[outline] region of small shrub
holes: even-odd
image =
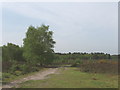
[[[72,67],[79,67],[80,63],[75,63],[70,66]]]
[[[20,66],[19,65],[15,65],[13,64],[10,69],[10,73],[14,74],[14,72],[20,69]]]
[[[108,61],[104,60],[98,60],[98,63],[102,63],[100,64],[104,63],[108,63]]]
[[[12,77],[13,76],[9,73],[2,73],[2,80],[4,80],[4,79]]]
[[[22,72],[20,71],[15,71],[14,75],[15,74],[17,76],[22,75]]]
[[[36,67],[32,67],[31,71],[36,72],[34,71],[38,71],[40,70]]]
[[[22,74],[25,74],[30,72],[31,70],[31,66],[27,65],[28,64],[24,64],[20,66],[20,70],[22,71]]]

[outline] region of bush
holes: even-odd
[[[9,72],[10,73],[14,75],[18,75],[16,76],[23,74],[25,74],[31,72],[38,71],[39,70],[38,67],[32,66],[34,65],[24,64],[13,64],[10,69]]]
[[[10,69],[10,73],[15,74],[15,71],[20,70],[20,65],[15,64],[17,65],[13,64]]]
[[[32,67],[31,71],[36,72],[34,71],[39,71],[38,67]]]
[[[10,70],[11,65],[12,67],[12,63],[9,61],[2,61],[2,72],[9,72]]]
[[[15,74],[17,76],[22,75],[22,72],[20,71],[15,71],[14,75]]]
[[[83,63],[82,60],[77,59],[76,58],[75,63],[72,64],[71,67],[79,67],[81,63],[82,64]]]
[[[9,73],[2,73],[2,80],[3,80],[7,78],[11,78],[13,76]]]
[[[40,70],[36,67],[31,65],[25,64],[21,65],[20,66],[20,72],[21,70],[23,75],[24,74],[31,72],[38,71]]]
[[[70,66],[72,67],[79,67],[80,65],[80,63],[75,63]]]
[[[24,65],[20,65],[20,70],[22,71],[22,75],[23,74],[29,73],[31,69],[30,68],[32,67],[26,64],[22,64]]]
[[[104,63],[102,64],[107,63],[109,62],[106,60],[99,60],[96,62],[101,64]]]
[[[10,69],[10,73],[18,76],[19,75],[24,74],[30,72],[30,70],[28,66],[29,65],[22,64],[24,65],[17,64],[16,65],[12,65]]]

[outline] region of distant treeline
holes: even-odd
[[[83,52],[85,53],[79,52],[72,52],[74,53],[68,52],[70,53],[55,53],[56,57],[57,56],[59,57],[57,58],[62,57],[70,59],[77,59],[77,58],[86,60],[90,60],[93,59],[91,60],[95,59],[93,60],[106,59],[113,59],[111,60],[116,59],[114,60],[118,59],[118,56],[120,55],[112,55],[105,53],[100,52],[96,52],[92,53],[94,52],[89,53]]]
[[[98,53],[100,52],[93,53],[89,53],[83,52],[85,53],[77,52],[72,52],[74,53],[68,52],[70,53],[55,53],[54,58],[54,63],[57,64],[72,64],[78,62],[80,62],[80,60],[102,60],[100,59],[107,60],[117,60],[118,59],[118,55],[112,55],[105,53]]]
[[[70,52],[68,53],[55,53],[56,55],[67,56],[70,58],[68,59],[74,59],[78,58],[87,60],[90,59],[88,60],[93,59],[111,59],[111,55],[106,53],[107,54],[103,53],[98,53],[100,52],[94,53],[89,53],[83,52],[85,53],[76,52],[72,53]]]

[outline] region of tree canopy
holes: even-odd
[[[26,34],[26,39],[25,37],[23,41],[24,41],[23,45],[24,43],[23,50],[24,48],[24,52],[23,54],[26,59],[29,63],[38,64],[42,65],[52,62],[53,58],[53,54],[54,50],[53,50],[55,42],[52,38],[53,32],[51,31],[49,31],[49,26],[41,25],[41,27],[36,27],[36,28],[32,26],[29,27]]]

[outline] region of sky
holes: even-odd
[[[49,25],[50,27],[49,31],[50,30],[54,32],[53,37],[56,42],[54,50],[56,51],[54,52],[60,52],[64,53],[69,52],[89,52],[87,53],[94,52],[102,52],[112,54],[117,54],[118,52],[118,3],[116,2],[43,2],[25,2],[19,2],[21,3],[15,2],[5,2],[7,3],[2,3],[2,45],[4,45],[9,42],[12,43],[22,46],[23,44],[23,40],[25,37],[25,33],[27,32],[27,28],[31,25],[35,26],[41,26],[41,24]]]

